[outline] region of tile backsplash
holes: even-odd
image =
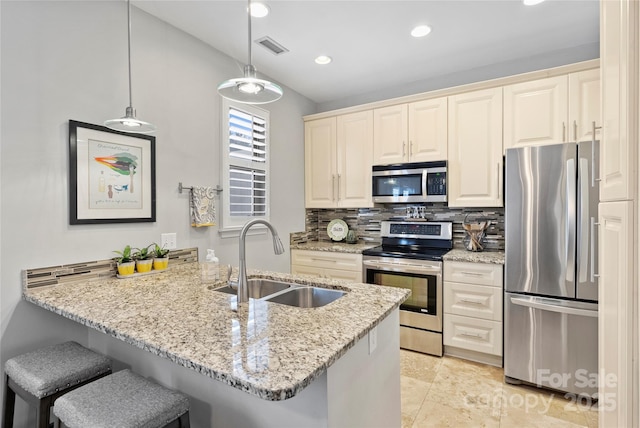
[[[349,228],[355,231],[360,242],[369,242],[376,243],[381,241],[380,234],[380,222],[384,220],[407,218],[407,208],[417,207],[428,221],[453,221],[453,230],[454,248],[463,248],[463,240],[465,233],[462,222],[470,223],[485,220],[491,221],[486,231],[485,250],[504,250],[504,208],[449,208],[446,203],[420,204],[392,204],[378,205],[373,208],[333,209],[306,209],[306,231],[291,235],[292,242],[302,242],[315,240],[322,241],[331,241],[326,230],[328,223],[334,219],[342,219],[348,224]]]

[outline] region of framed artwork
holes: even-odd
[[[119,132],[102,126],[69,120],[69,169],[70,225],[85,224],[155,222],[156,216],[155,145],[155,136]]]

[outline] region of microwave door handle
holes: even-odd
[[[428,173],[427,169],[424,169],[422,172],[422,194],[423,200],[427,200],[426,199],[428,195],[427,188],[427,179]]]

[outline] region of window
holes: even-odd
[[[269,112],[250,105],[242,104],[223,99],[222,141],[221,148],[223,198],[221,232],[238,230],[248,221],[254,218],[269,220]]]

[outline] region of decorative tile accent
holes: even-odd
[[[408,204],[380,204],[373,208],[335,209],[306,209],[306,219],[304,232],[306,241],[318,241],[331,242],[326,230],[327,226],[331,220],[338,218],[344,220],[357,234],[359,243],[377,243],[381,242],[380,233],[380,221],[395,219],[405,219],[407,207],[424,206],[426,210],[426,218],[431,221],[453,221],[453,248],[464,248],[463,241],[465,234],[463,223],[467,217],[467,222],[474,222],[478,220],[489,220],[491,224],[486,231],[485,244],[485,250],[504,250],[504,208],[450,208],[444,203],[435,203],[422,205]]]
[[[112,259],[40,268],[28,269],[22,271],[23,286],[24,289],[82,281],[115,277],[117,273],[117,263]],[[198,248],[193,248],[173,250],[169,252],[170,266],[198,261]]]

